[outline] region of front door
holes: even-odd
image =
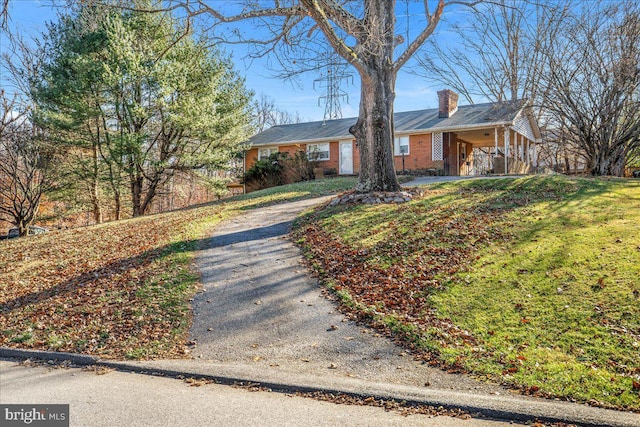
[[[340,148],[339,153],[340,153],[339,160],[339,174],[344,175],[349,175],[353,174],[353,143],[350,141],[341,141],[339,145]]]

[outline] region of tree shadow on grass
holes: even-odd
[[[207,237],[202,239],[178,241],[140,254],[135,256],[122,259],[116,261],[82,273],[53,286],[0,302],[0,314],[6,314],[32,304],[39,304],[55,296],[76,294],[79,290],[88,287],[96,287],[103,286],[108,289],[110,281],[120,275],[133,269],[137,270],[144,269],[156,261],[174,254],[192,252],[207,247],[217,247],[281,236],[288,234],[292,221],[285,221],[279,223],[238,232],[219,234],[213,237]],[[143,276],[138,280],[143,280],[151,278]]]
[[[178,245],[168,245],[162,248],[149,251],[143,253],[135,256],[126,258],[110,263],[75,276],[63,282],[39,291],[32,292],[15,298],[4,301],[0,305],[0,313],[5,314],[32,304],[38,304],[52,297],[68,294],[73,294],[84,288],[92,286],[99,286],[103,284],[107,287],[110,280],[121,274],[132,269],[136,269],[143,268],[149,265],[161,256],[168,253],[172,253],[178,251]]]

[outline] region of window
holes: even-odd
[[[409,136],[403,136],[399,137],[395,137],[394,140],[394,155],[399,156],[403,154],[409,154]]]
[[[258,151],[258,160],[268,159],[270,155],[278,152],[278,147],[273,147],[275,148],[259,148]]]
[[[322,161],[329,160],[330,156],[330,143],[323,143],[321,144],[307,144],[307,154],[309,159],[312,160]]]

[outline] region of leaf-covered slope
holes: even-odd
[[[432,363],[450,369],[474,372],[494,381],[510,384],[528,392],[596,402],[602,405],[640,409],[640,225],[640,184],[628,181],[572,180],[561,178],[526,178],[459,182],[430,187],[423,199],[400,205],[333,207],[318,211],[300,223],[297,233],[311,262],[327,284],[334,289],[354,314],[385,328]]]

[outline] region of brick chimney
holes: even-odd
[[[458,109],[458,101],[459,95],[451,90],[446,89],[437,92],[439,99],[439,118],[448,118],[452,116]]]

